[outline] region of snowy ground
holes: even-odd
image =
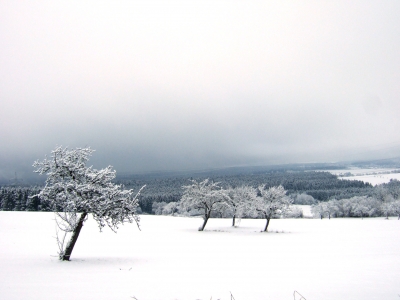
[[[384,183],[388,183],[391,179],[395,179],[400,180],[400,173],[389,173],[387,174],[374,174],[364,175],[345,177],[341,177],[341,179],[354,180],[359,180],[365,182],[371,183],[374,186]]]
[[[296,289],[308,300],[400,299],[400,222],[395,217],[388,221],[382,218],[364,219],[303,219],[271,220],[270,233],[260,233],[265,220],[242,220],[239,228],[230,228],[230,219],[211,219],[203,233],[196,230],[201,223],[201,219],[158,216],[142,216],[142,232],[132,224],[125,225],[115,234],[109,230],[99,233],[95,222],[89,218],[82,231],[70,262],[60,262],[55,256],[57,249],[54,238],[53,213],[15,212],[0,212],[0,299],[18,299],[136,299],[140,300],[157,299],[231,299],[230,291],[236,300],[291,300]]]
[[[384,183],[388,183],[391,179],[395,179],[400,180],[400,173],[391,173],[394,171],[398,171],[398,169],[394,169],[392,168],[388,169],[382,168],[370,168],[366,169],[356,168],[351,169],[335,170],[327,170],[332,174],[341,176],[340,179],[353,180],[357,180],[370,183],[374,186]],[[347,174],[351,174],[351,176],[342,176]]]

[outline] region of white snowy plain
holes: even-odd
[[[393,174],[374,174],[362,175],[347,177],[341,177],[341,179],[348,180],[357,180],[369,183],[373,185],[374,186],[384,183],[388,183],[389,181],[393,179],[400,180],[400,173],[395,173]]]
[[[162,216],[141,216],[141,231],[133,224],[122,225],[117,234],[108,229],[100,233],[94,220],[90,219],[85,223],[69,262],[59,261],[56,255],[55,227],[52,213],[36,212],[0,212],[0,299],[97,299],[180,300],[213,299],[230,300],[232,294],[235,300],[293,300],[296,290],[308,300],[351,299],[400,299],[400,221],[393,217],[389,221],[382,218],[360,219],[280,219],[271,221],[269,233],[261,233],[265,220],[241,220],[239,228],[231,228],[231,219],[210,219],[204,232],[196,231],[203,221],[198,218],[190,218]]]
[[[369,183],[374,186],[384,183],[388,183],[391,179],[400,180],[400,173],[397,173],[399,169],[387,168],[370,168],[366,169],[356,168],[351,169],[333,170],[329,170],[327,171],[335,175],[340,175],[339,179],[348,180],[357,180]],[[344,176],[342,175],[350,173],[352,176]],[[396,173],[392,172],[396,171]]]

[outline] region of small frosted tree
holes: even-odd
[[[400,200],[395,200],[397,201],[392,202],[392,208],[394,213],[398,216],[398,220],[400,220]]]
[[[248,186],[242,186],[234,188],[230,187],[225,191],[225,202],[229,208],[232,215],[232,226],[235,226],[236,217],[241,217],[244,211],[249,209],[251,204],[257,196],[256,190],[252,187]]]
[[[312,214],[316,217],[320,217],[322,220],[324,216],[326,216],[330,219],[334,216],[336,217],[338,213],[337,199],[333,199],[326,202],[319,202],[318,204],[312,205],[311,210]]]
[[[318,217],[322,220],[325,215],[327,208],[326,203],[322,202],[320,202],[316,204],[311,206],[311,210],[312,214],[316,217]]]
[[[190,180],[192,184],[187,186],[183,186],[184,191],[183,195],[181,199],[180,206],[182,210],[198,209],[203,211],[203,225],[197,230],[203,231],[213,211],[217,211],[221,210],[223,204],[224,198],[223,192],[220,187],[218,183],[211,182],[209,179],[206,179],[201,182],[197,182],[196,180]]]
[[[354,214],[354,206],[351,199],[339,199],[338,202],[339,211],[343,217],[352,217]]]
[[[392,203],[390,202],[384,202],[386,203],[382,203],[381,208],[383,215],[384,213],[385,219],[389,219],[389,217],[392,213]]]
[[[383,197],[377,199],[381,202],[381,210],[383,214],[384,214],[386,219],[389,219],[389,215],[393,213],[393,202],[395,201],[392,195],[391,194],[387,194]]]
[[[266,219],[266,223],[265,227],[263,231],[267,233],[268,228],[271,218],[277,217],[285,213],[285,212],[290,206],[293,200],[286,196],[286,191],[281,185],[265,189],[265,184],[258,187],[259,196],[255,199],[254,203],[254,207],[255,211]]]
[[[125,190],[119,185],[112,183],[117,173],[109,165],[106,169],[97,170],[85,165],[94,151],[90,148],[77,148],[71,151],[67,148],[58,147],[51,152],[51,157],[42,161],[35,161],[33,165],[36,169],[34,172],[47,175],[46,185],[37,196],[56,213],[56,221],[59,229],[65,233],[61,239],[57,233],[57,239],[59,246],[59,260],[69,260],[83,225],[90,213],[97,222],[100,230],[107,225],[115,232],[120,224],[127,222],[136,222],[139,228],[139,217],[136,213],[140,191],[135,196],[132,190]],[[72,235],[65,247],[64,242],[68,233]]]
[[[163,207],[162,214],[165,215],[173,215],[177,214],[180,210],[180,207],[178,202],[171,202],[167,204]]]
[[[398,220],[400,220],[400,200],[396,200],[389,203],[387,203],[388,207],[387,209],[388,211],[387,216],[392,214],[398,216]]]
[[[329,219],[331,219],[331,217],[337,217],[338,210],[337,205],[337,200],[335,199],[333,199],[326,202],[326,214],[327,214]]]
[[[357,196],[352,198],[351,198],[353,205],[353,212],[355,216],[361,216],[362,218],[367,217],[371,217],[375,215],[378,215],[379,211],[379,203],[376,199],[365,196]]]

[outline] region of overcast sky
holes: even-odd
[[[382,158],[400,155],[400,120],[400,1],[248,1],[188,1],[28,1],[2,0],[0,6],[0,179],[33,171],[32,164],[35,159],[41,159],[58,145],[71,147],[90,146],[96,150],[91,162],[98,168],[113,165],[117,171],[131,173],[161,170],[201,169],[217,167],[302,162],[326,162],[371,157]]]

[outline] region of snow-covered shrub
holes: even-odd
[[[174,215],[179,214],[180,210],[180,207],[178,202],[171,202],[167,204],[163,207],[162,214],[165,215]]]
[[[311,211],[314,217],[322,219],[325,215],[326,211],[326,204],[324,202],[320,202],[311,206]]]
[[[390,216],[397,216],[400,221],[400,200],[394,200],[394,201],[383,203],[381,208],[386,218],[387,218]]]
[[[367,217],[373,217],[382,216],[386,209],[388,214],[390,210],[390,205],[384,205],[374,197],[360,196],[356,196],[349,199],[342,199],[338,200],[334,199],[326,202],[321,202],[315,205],[313,205],[311,209],[314,216],[322,219],[324,217]]]
[[[353,207],[353,212],[354,216],[365,217],[374,217],[379,216],[381,211],[380,209],[381,203],[377,200],[374,198],[363,196],[358,196],[350,199]]]
[[[163,211],[164,207],[168,204],[165,202],[153,202],[152,207],[152,213],[156,215],[162,215],[163,213]]]
[[[302,194],[292,194],[291,197],[293,200],[293,204],[304,205],[310,205],[317,204],[318,202],[315,198],[305,193],[300,193]]]
[[[283,216],[286,218],[303,218],[303,209],[300,207],[295,205],[291,205],[288,209],[284,214]]]

